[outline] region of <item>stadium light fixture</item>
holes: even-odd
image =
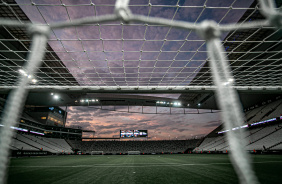
[[[51,93],[52,97],[54,94],[55,93]]]
[[[24,70],[20,69],[19,68],[19,72],[23,75],[26,75],[26,72]]]
[[[227,81],[229,82],[233,82],[235,80],[231,78]]]
[[[198,103],[198,107],[199,106],[202,104]]]
[[[223,85],[226,86],[230,83],[228,82],[224,82]]]
[[[32,82],[35,83],[38,81],[36,79],[32,79]]]
[[[174,102],[173,105],[177,106],[181,106],[181,103],[179,102]]]
[[[59,99],[59,96],[58,95],[54,95],[54,99],[57,99],[55,100]]]
[[[20,69],[19,69],[19,71],[22,75],[27,76],[28,78],[31,78],[29,77],[28,76],[29,76],[24,70]]]
[[[223,85],[227,86],[228,85],[233,83],[234,79],[230,78],[229,80],[228,78],[228,81],[223,83]]]
[[[81,99],[80,102],[89,102],[87,103],[92,102],[98,102],[98,99]]]
[[[19,73],[25,76],[29,79],[32,81],[30,82],[36,83],[37,81],[33,76],[28,74],[27,72],[22,69],[17,70],[19,71]]]

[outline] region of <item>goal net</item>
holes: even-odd
[[[19,58],[20,62],[24,61],[25,65],[16,65],[14,59],[9,67],[2,73],[7,73],[8,77],[4,78],[1,74],[2,82],[8,82],[0,88],[4,90],[13,90],[9,96],[2,117],[0,135],[0,183],[4,183],[5,174],[7,169],[9,152],[9,147],[13,133],[10,127],[15,125],[18,121],[29,90],[44,90],[48,91],[49,89],[82,90],[88,89],[97,90],[128,90],[138,92],[145,90],[149,90],[156,91],[161,89],[167,91],[192,89],[189,82],[200,67],[200,66],[195,67],[192,63],[193,58],[183,58],[184,63],[188,61],[192,66],[185,64],[178,69],[187,73],[178,73],[178,78],[174,78],[170,81],[166,81],[165,76],[160,76],[156,75],[159,81],[155,84],[152,71],[161,73],[173,69],[173,64],[163,65],[168,60],[175,62],[175,57],[184,53],[179,49],[172,51],[168,49],[171,55],[174,51],[177,55],[170,59],[167,57],[161,57],[165,52],[165,46],[168,40],[164,38],[162,46],[156,50],[156,57],[152,60],[154,56],[150,55],[149,59],[155,65],[144,76],[149,83],[139,83],[134,80],[121,80],[109,79],[107,83],[103,80],[96,82],[96,79],[89,79],[93,74],[100,79],[99,70],[104,76],[105,67],[95,68],[95,66],[93,71],[87,66],[84,71],[78,70],[84,64],[78,64],[76,60],[81,60],[80,54],[78,59],[65,57],[68,62],[72,63],[71,66],[78,66],[73,70],[77,75],[82,74],[84,75],[78,78],[85,79],[78,84],[67,80],[68,77],[58,79],[58,77],[67,76],[69,74],[55,72],[55,68],[60,69],[61,64],[51,69],[45,62],[45,69],[40,69],[45,53],[48,39],[54,39],[63,43],[60,38],[54,38],[55,31],[67,28],[76,28],[87,25],[96,25],[99,27],[103,23],[121,21],[121,26],[133,23],[140,23],[145,26],[145,33],[150,31],[151,25],[156,26],[157,25],[181,29],[190,32],[196,32],[201,38],[202,45],[206,44],[208,58],[197,60],[197,62],[209,62],[210,70],[206,69],[212,76],[212,81],[207,84],[206,79],[194,86],[197,89],[202,89],[200,85],[205,85],[204,88],[216,91],[217,101],[222,112],[223,121],[226,129],[230,130],[234,127],[240,127],[243,122],[243,117],[240,103],[236,89],[247,88],[249,83],[254,82],[255,90],[257,87],[270,89],[269,83],[260,84],[265,78],[264,76],[262,81],[252,69],[242,69],[234,72],[235,78],[232,74],[230,65],[227,59],[227,54],[228,48],[224,48],[221,40],[222,32],[228,32],[242,30],[260,29],[265,27],[277,29],[282,29],[281,14],[277,9],[273,0],[260,0],[260,8],[254,8],[260,11],[266,18],[265,20],[245,21],[239,24],[223,24],[214,21],[190,22],[135,14],[130,11],[129,0],[117,0],[113,14],[97,16],[89,16],[84,18],[61,22],[41,24],[34,24],[15,19],[0,19],[0,25],[6,28],[21,29],[26,29],[31,36],[32,40],[31,47],[27,49],[28,55],[27,59]],[[256,177],[252,169],[248,156],[244,151],[243,147],[244,143],[239,139],[244,136],[242,131],[230,131],[227,136],[231,151],[230,158],[241,183],[257,183]],[[135,54],[139,53],[143,56],[137,59],[136,70],[132,69],[130,76],[133,78],[139,78],[140,68],[139,64],[147,56],[142,45],[142,50],[137,50]],[[121,73],[116,73],[108,68],[110,72],[109,78],[114,75],[118,76],[126,73],[126,60],[125,56],[128,54],[126,48],[122,48],[121,52],[122,58],[116,61],[122,61],[122,65],[118,66],[124,71]],[[100,63],[106,63],[105,66],[110,66],[109,60],[103,57],[112,54],[100,49],[102,53],[101,60],[95,62]],[[83,49],[78,52],[85,53],[83,58],[94,66],[93,55],[89,55],[88,51]],[[7,47],[5,50],[11,52],[15,55],[20,56],[19,52]],[[248,70],[252,71],[246,76],[237,77],[239,74]],[[44,76],[55,76],[56,83],[54,83]],[[240,80],[244,78],[250,78],[259,79],[251,82]],[[18,80],[14,67],[22,71]],[[200,47],[194,51],[192,55],[203,52]],[[135,154],[140,154],[140,151],[128,151],[128,155]],[[76,53],[69,47],[65,48],[67,53]],[[154,70],[159,66],[165,66],[167,70]],[[38,74],[37,71],[45,71],[47,66],[51,71]],[[103,46],[109,42],[100,37]],[[141,39],[144,43],[143,45],[149,44],[145,37]],[[125,38],[122,37],[119,44],[124,45]],[[269,71],[264,73],[269,73],[268,77],[275,74]],[[227,12],[232,11],[233,8],[231,4]],[[182,42],[187,42],[191,39],[187,37]],[[254,52],[256,56],[265,52]],[[182,7],[177,4],[175,7],[177,10]],[[82,43],[82,39],[79,36],[77,41]],[[86,73],[86,68],[94,73]],[[206,6],[206,2],[203,6],[202,15]],[[246,38],[240,45],[249,41]],[[149,2],[150,12],[153,5]],[[243,55],[231,62],[238,61]],[[203,73],[202,76],[208,76],[209,73]],[[9,3],[2,3],[9,8]],[[236,52],[237,46],[235,48],[230,53]],[[173,81],[180,81],[172,86]],[[96,7],[93,2],[89,6]],[[22,40],[14,37],[17,42]],[[37,7],[36,2],[31,5]],[[248,62],[245,66],[252,66]],[[46,55],[54,52],[48,51]],[[116,59],[116,54],[111,56]],[[262,67],[258,70],[260,70],[269,66]],[[275,89],[280,86],[275,84]],[[228,42],[234,42],[230,38]],[[178,71],[175,67],[173,72]],[[115,38],[110,41],[119,40]],[[193,67],[196,70],[190,71]],[[199,16],[196,20],[201,20]],[[237,52],[240,56],[242,52]],[[163,63],[158,63],[161,59]],[[167,83],[159,84],[164,81]],[[34,84],[39,80],[37,85]],[[33,78],[35,75],[37,79]],[[235,81],[237,79],[241,81]]]
[[[104,154],[103,151],[91,151],[91,155],[103,155]]]
[[[128,151],[128,155],[140,155],[140,151]]]

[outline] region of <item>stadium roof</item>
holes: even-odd
[[[68,94],[62,104],[75,105],[75,99],[91,96],[90,92],[137,93],[181,93],[179,100],[194,107],[200,102],[207,103],[206,108],[217,108],[215,102],[212,90],[214,89],[208,64],[207,52],[205,46],[205,41],[194,32],[150,24],[113,22],[109,23],[86,25],[79,27],[52,30],[46,50],[46,54],[42,65],[35,74],[36,83],[32,92],[45,92],[57,90]],[[235,80],[235,87],[250,94],[264,92],[270,94],[281,93],[281,72],[282,67],[281,54],[281,30],[275,30],[270,27],[261,27],[247,30],[236,30],[232,32],[222,34],[223,45],[229,58],[230,64]],[[149,1],[131,1],[130,8],[133,13],[145,15],[149,17],[162,17],[171,20],[183,20],[196,23],[208,19],[212,19],[221,24],[252,21],[260,19],[264,19],[257,8],[257,2],[235,1],[199,1],[195,2],[175,1],[168,1],[164,2],[155,0]],[[61,1],[20,1],[8,0],[1,4],[0,17],[8,18],[20,21],[30,21],[37,24],[47,24],[60,21],[72,21],[79,18],[113,13],[115,1]],[[0,38],[0,88],[2,93],[6,93],[10,89],[15,87],[20,69],[24,70],[23,66],[29,50],[31,39],[22,28],[10,28],[2,26]],[[48,94],[41,96],[41,101],[37,99],[39,104],[49,105],[45,102]],[[148,101],[148,97],[135,96],[137,101],[141,99]],[[107,98],[120,99],[117,95],[108,95]],[[122,99],[133,99],[128,96],[123,96]],[[35,94],[28,99],[32,99],[39,95]],[[242,94],[241,98],[248,98]],[[255,98],[262,98],[258,94]]]

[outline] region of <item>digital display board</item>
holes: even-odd
[[[148,130],[120,130],[120,138],[137,138],[144,137],[148,137]]]

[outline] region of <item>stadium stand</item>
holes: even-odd
[[[190,148],[192,149],[196,147],[197,143],[200,140],[196,139],[194,140],[174,140],[152,141],[78,141],[70,140],[68,141],[73,148],[81,151],[86,154],[90,154],[92,150],[93,151],[103,151],[104,154],[113,154],[126,153],[129,151],[139,151],[142,153],[180,153],[184,152],[188,149]]]
[[[245,146],[245,150],[250,151],[256,151],[261,150],[259,151],[276,150],[282,150],[282,133],[281,120],[277,120],[274,124],[266,122],[259,126],[255,126],[248,129],[247,136],[243,139],[246,139],[247,145]],[[274,118],[280,117],[282,112],[282,101],[280,98],[279,100],[269,103],[260,107],[255,108],[245,113],[245,117],[246,123],[250,125],[250,124],[264,121]],[[225,135],[219,135],[215,136],[213,133],[213,136],[207,136],[199,146],[194,149],[194,151],[200,151],[204,152],[213,151],[229,151],[230,149],[225,137]],[[226,129],[222,128],[218,132],[225,130]]]
[[[275,114],[272,114],[275,111],[275,112],[279,112],[277,111],[276,111],[281,104],[282,102],[282,100],[278,100],[280,101],[276,101],[272,103],[266,105],[261,109],[260,110],[249,122],[254,122],[261,121],[267,119],[269,119],[271,113],[272,115],[274,115],[272,117],[277,117],[275,116],[274,116]]]
[[[86,154],[89,154],[93,151],[103,151],[104,154],[115,154],[126,153],[129,151],[139,151],[142,153],[181,153],[188,150],[201,151],[205,152],[210,151],[223,152],[230,149],[226,140],[224,134],[213,136],[208,136],[201,141],[197,140],[177,140],[149,141],[145,140],[139,141],[87,141],[69,140],[54,138],[47,138],[43,136],[36,136],[24,133],[18,133],[14,135],[12,144],[10,146],[10,150],[41,151],[46,151],[53,154],[62,153],[74,153],[73,150],[79,150]],[[253,126],[248,129],[247,136],[245,137],[247,144],[245,148],[247,151],[260,150],[282,150],[282,127],[278,124],[267,123],[259,126]],[[281,116],[282,103],[282,99],[280,99],[275,101],[253,109],[246,112],[245,117],[246,123],[249,125],[258,122]],[[35,120],[24,111],[22,117],[31,121],[36,122]],[[224,130],[223,126],[216,128],[217,132]]]
[[[34,136],[25,134],[21,134],[17,133],[14,137],[11,147],[12,150],[18,150],[35,151],[39,151],[39,150],[43,151],[47,151],[51,153],[62,153],[60,152],[67,153],[73,153],[72,149],[69,145],[64,139],[60,139],[48,138]]]
[[[282,142],[280,142],[275,145],[269,148],[271,150],[282,150]]]
[[[281,142],[282,138],[282,132],[281,127],[277,128],[277,124],[276,126],[273,126],[265,127],[263,132],[262,130],[258,137],[256,137],[255,141],[250,144],[246,146],[246,150],[262,150],[267,149],[272,146],[280,142]]]
[[[12,144],[13,145],[10,145],[12,150],[19,150],[34,151],[38,151],[39,149],[30,145],[28,145],[28,144],[21,141],[16,138],[14,138]]]

